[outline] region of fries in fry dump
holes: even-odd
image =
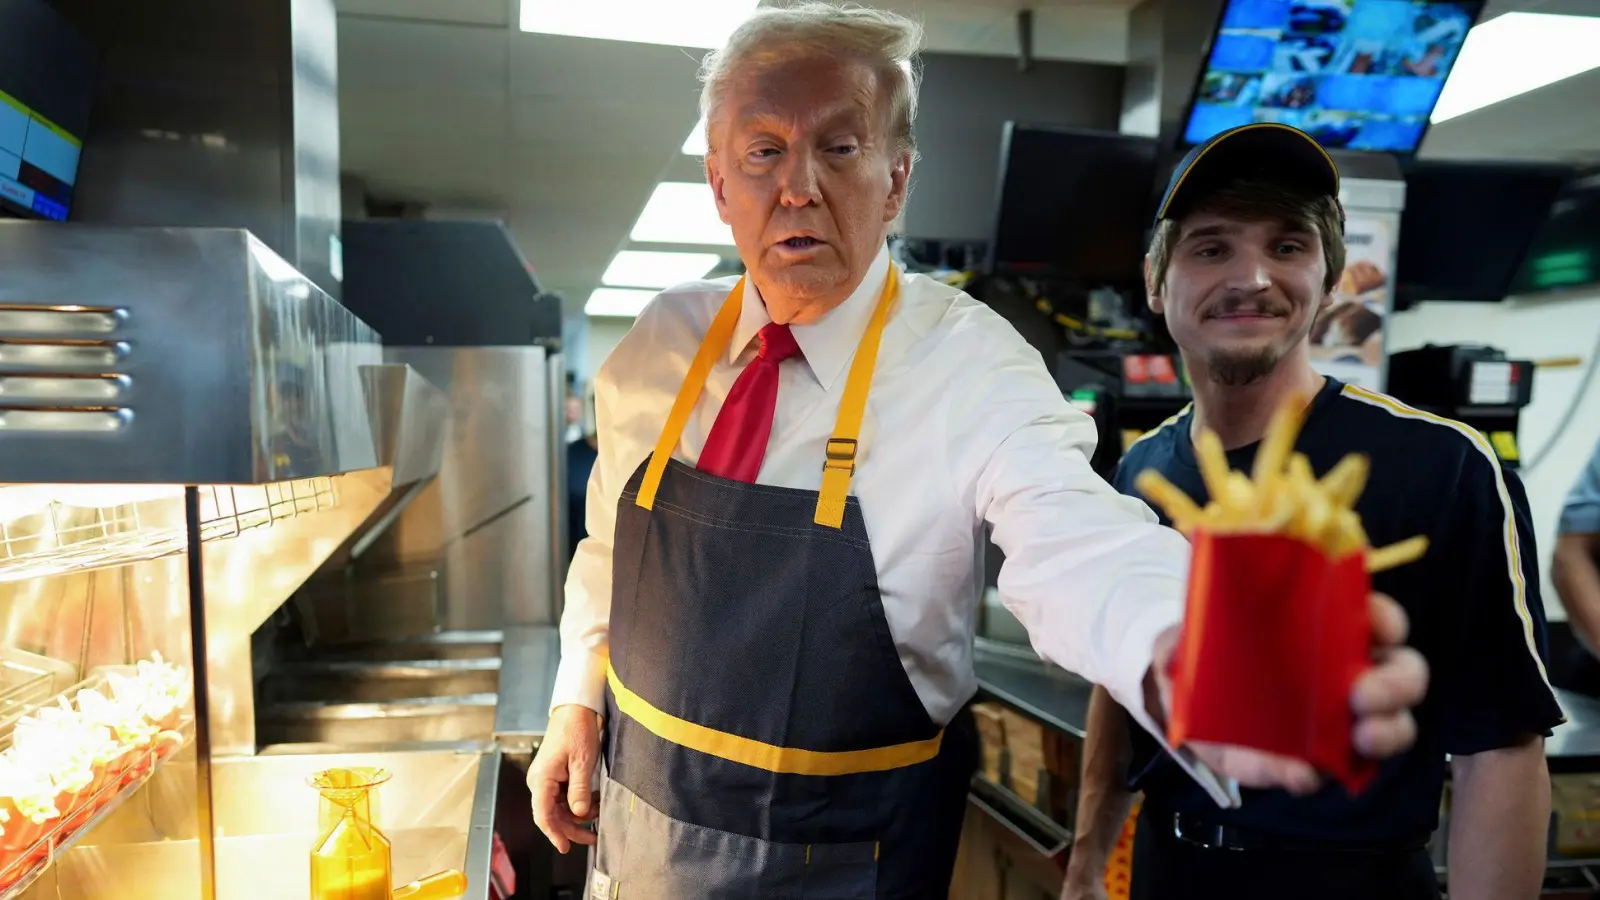
[[[1197,461],[1211,501],[1203,508],[1154,469],[1139,473],[1134,484],[1147,498],[1164,510],[1176,529],[1190,538],[1197,529],[1216,534],[1282,534],[1307,542],[1334,560],[1365,550],[1367,572],[1379,572],[1415,561],[1427,553],[1427,537],[1417,536],[1373,550],[1353,506],[1363,491],[1369,472],[1369,460],[1362,454],[1350,453],[1318,480],[1305,454],[1292,452],[1309,402],[1303,395],[1293,396],[1273,416],[1257,453],[1251,475],[1231,471],[1220,439],[1211,430],[1203,430],[1194,437]]]

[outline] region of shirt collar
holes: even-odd
[[[857,289],[842,303],[813,324],[793,326],[792,332],[812,373],[825,390],[830,389],[852,358],[881,293],[890,265],[889,252],[886,245],[877,255]],[[746,277],[740,317],[729,345],[728,361],[735,364],[760,330],[772,321],[753,282]]]

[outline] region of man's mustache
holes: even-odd
[[[1275,301],[1237,297],[1227,297],[1215,302],[1206,314],[1213,316],[1223,316],[1245,314],[1287,316],[1293,311],[1289,305]]]

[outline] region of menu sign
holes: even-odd
[[[1311,357],[1313,366],[1321,373],[1370,390],[1383,390],[1384,330],[1392,304],[1394,241],[1390,217],[1366,215],[1353,211],[1347,219],[1345,242],[1347,249],[1346,266],[1333,290],[1333,302],[1317,318],[1311,331]]]

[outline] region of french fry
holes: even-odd
[[[1339,461],[1319,482],[1324,491],[1335,504],[1344,508],[1351,508],[1364,489],[1370,468],[1369,461],[1365,455],[1357,454],[1349,454]]]
[[[1253,479],[1259,485],[1267,484],[1278,477],[1292,449],[1302,423],[1307,402],[1303,395],[1294,394],[1272,416],[1258,451],[1253,469]]]
[[[1227,496],[1223,504],[1240,514],[1253,513],[1259,513],[1255,489],[1248,477],[1239,472],[1229,472],[1227,482]]]
[[[1366,568],[1369,573],[1379,572],[1412,562],[1422,557],[1427,552],[1428,542],[1427,537],[1419,535],[1372,551],[1368,555]]]
[[[1298,453],[1291,456],[1288,460],[1288,475],[1298,485],[1302,487],[1308,486],[1316,481],[1315,475],[1307,457]]]
[[[1292,486],[1280,475],[1276,475],[1272,484],[1263,493],[1263,516],[1261,524],[1264,532],[1271,533],[1284,531],[1293,519],[1295,506]]]
[[[1358,453],[1348,454],[1318,480],[1307,456],[1293,451],[1307,408],[1306,397],[1292,396],[1270,420],[1250,475],[1231,470],[1219,436],[1205,428],[1195,436],[1195,455],[1210,498],[1204,509],[1154,469],[1140,473],[1135,485],[1151,502],[1163,509],[1179,531],[1190,536],[1198,529],[1217,534],[1244,533],[1285,535],[1305,542],[1335,561],[1365,550],[1367,572],[1380,572],[1418,560],[1428,551],[1427,538],[1419,536],[1374,550],[1353,507],[1365,488],[1370,474],[1370,459]]]
[[[1367,545],[1367,539],[1358,516],[1352,509],[1340,508],[1335,514],[1336,531],[1332,544],[1333,551],[1331,555],[1336,559],[1358,551]]]
[[[1222,503],[1228,496],[1228,477],[1230,470],[1220,439],[1212,430],[1204,429],[1196,436],[1195,445],[1198,465],[1209,494],[1215,500]]]
[[[1155,470],[1145,470],[1135,478],[1135,487],[1152,502],[1163,509],[1179,531],[1187,534],[1202,519],[1202,511],[1188,495]]]

